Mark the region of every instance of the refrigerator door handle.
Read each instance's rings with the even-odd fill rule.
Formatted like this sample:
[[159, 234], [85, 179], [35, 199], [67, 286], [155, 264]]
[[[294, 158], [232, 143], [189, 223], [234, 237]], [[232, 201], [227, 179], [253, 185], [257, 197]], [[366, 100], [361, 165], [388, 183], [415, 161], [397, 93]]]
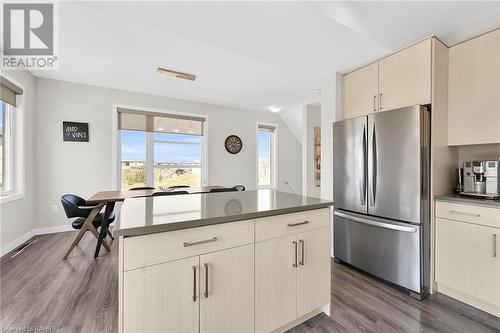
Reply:
[[398, 231], [414, 233], [418, 231], [417, 227], [411, 226], [404, 226], [376, 221], [371, 220], [362, 218], [360, 217], [354, 216], [337, 211], [334, 211], [334, 215], [337, 216], [353, 221], [370, 225], [387, 229], [397, 230]]
[[367, 152], [367, 138], [366, 127], [367, 126], [363, 125], [363, 133], [362, 148], [363, 159], [362, 157], [363, 165], [363, 171], [362, 184], [359, 185], [360, 197], [361, 205], [364, 206], [366, 205], [366, 201], [367, 189], [366, 191], [367, 185], [367, 166], [366, 162]]
[[375, 123], [371, 123], [371, 149], [371, 153], [369, 171], [367, 171], [371, 173], [370, 200], [370, 206], [374, 207], [376, 202], [377, 182], [377, 151], [376, 132]]

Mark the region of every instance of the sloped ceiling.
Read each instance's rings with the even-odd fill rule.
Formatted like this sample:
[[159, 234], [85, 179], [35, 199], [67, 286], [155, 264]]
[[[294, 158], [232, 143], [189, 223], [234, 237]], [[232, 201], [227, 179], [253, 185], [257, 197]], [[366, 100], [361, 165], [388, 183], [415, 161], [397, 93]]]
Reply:
[[[37, 71], [32, 74], [41, 77], [199, 101], [251, 110], [264, 111], [268, 105], [278, 105], [290, 109], [319, 100], [320, 79], [333, 72], [342, 72], [373, 60], [434, 33], [446, 43], [453, 44], [470, 36], [500, 25], [500, 2], [451, 2], [60, 2], [60, 68], [56, 71]], [[159, 75], [154, 71], [158, 66], [195, 74], [199, 77], [194, 83]]]

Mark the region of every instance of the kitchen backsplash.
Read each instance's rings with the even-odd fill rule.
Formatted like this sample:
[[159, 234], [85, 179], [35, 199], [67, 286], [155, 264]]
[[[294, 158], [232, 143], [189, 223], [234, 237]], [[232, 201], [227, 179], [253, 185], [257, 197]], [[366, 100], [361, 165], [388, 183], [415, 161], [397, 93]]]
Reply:
[[485, 144], [481, 145], [458, 146], [458, 166], [462, 167], [464, 161], [477, 160], [500, 160], [500, 144]]

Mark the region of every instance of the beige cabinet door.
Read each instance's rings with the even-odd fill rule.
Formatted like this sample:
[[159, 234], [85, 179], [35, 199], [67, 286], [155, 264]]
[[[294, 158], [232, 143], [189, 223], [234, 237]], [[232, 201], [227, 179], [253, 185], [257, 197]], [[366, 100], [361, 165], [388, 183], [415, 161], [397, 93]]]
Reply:
[[280, 327], [292, 321], [296, 318], [296, 272], [295, 262], [299, 260], [296, 256], [296, 234], [284, 237], [278, 238], [256, 243], [255, 246], [255, 332], [268, 332]]
[[431, 38], [425, 40], [379, 61], [379, 110], [382, 111], [419, 104], [427, 104], [431, 103]]
[[362, 68], [348, 74], [344, 75], [342, 87], [342, 111], [343, 119], [353, 118], [366, 115], [378, 111], [378, 61]]
[[331, 266], [329, 245], [330, 241], [330, 229], [327, 227], [303, 233], [297, 235], [297, 239], [299, 246], [297, 277], [297, 316], [301, 316], [321, 307], [330, 302], [330, 281], [331, 273], [330, 275]]
[[448, 145], [454, 145], [500, 143], [500, 28], [494, 31], [457, 45], [449, 49], [449, 77], [448, 110]]
[[254, 332], [254, 244], [244, 246], [238, 247], [200, 256], [200, 266], [201, 270], [200, 283], [200, 333], [237, 332]]
[[197, 256], [181, 260], [124, 272], [123, 289], [123, 332], [199, 332], [199, 326], [199, 257]]
[[482, 301], [498, 307], [500, 303], [500, 254], [498, 250], [500, 229], [467, 223], [442, 219], [436, 219], [436, 279], [438, 283]]

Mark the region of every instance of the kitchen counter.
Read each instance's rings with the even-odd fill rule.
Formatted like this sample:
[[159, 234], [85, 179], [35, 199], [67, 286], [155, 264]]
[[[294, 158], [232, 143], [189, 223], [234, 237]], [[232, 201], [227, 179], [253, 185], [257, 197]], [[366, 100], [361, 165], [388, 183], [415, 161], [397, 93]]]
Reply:
[[120, 218], [113, 230], [113, 234], [117, 236], [136, 236], [198, 227], [257, 218], [291, 213], [330, 207], [334, 202], [272, 190], [255, 190], [253, 191], [192, 194], [184, 195], [147, 197], [126, 199], [121, 209]]
[[500, 200], [488, 200], [476, 198], [463, 197], [457, 195], [453, 195], [440, 195], [435, 197], [435, 200], [439, 201], [446, 202], [461, 204], [472, 205], [491, 208], [495, 208], [500, 209]]

